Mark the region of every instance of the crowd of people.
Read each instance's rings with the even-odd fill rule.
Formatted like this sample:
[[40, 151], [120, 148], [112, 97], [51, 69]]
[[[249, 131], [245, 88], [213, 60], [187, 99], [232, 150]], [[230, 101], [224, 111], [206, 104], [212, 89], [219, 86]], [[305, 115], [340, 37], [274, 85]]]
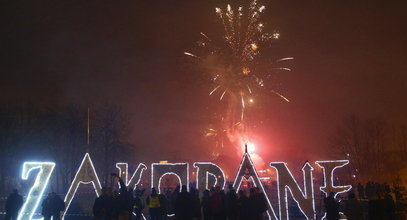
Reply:
[[[343, 212], [348, 220], [361, 220], [365, 219], [374, 220], [396, 220], [396, 192], [392, 191], [389, 185], [385, 184], [381, 184], [374, 182], [368, 182], [365, 187], [359, 182], [355, 190], [351, 190], [348, 194], [347, 199], [339, 201], [335, 198], [335, 194], [331, 192], [328, 197], [324, 198], [325, 209], [327, 214], [326, 216], [327, 220], [336, 220], [340, 219], [340, 211]], [[367, 210], [365, 210], [364, 204], [367, 204]], [[355, 192], [357, 190], [358, 199]]]
[[[93, 207], [93, 216], [95, 220], [139, 220], [145, 218], [153, 220], [164, 220], [171, 216], [178, 220], [257, 220], [264, 219], [268, 206], [265, 195], [257, 187], [250, 188], [248, 194], [241, 189], [237, 194], [231, 184], [225, 191], [218, 186], [201, 192], [192, 187], [188, 192], [187, 186], [178, 187], [173, 190], [165, 190], [159, 194], [154, 187], [149, 195], [143, 190], [127, 188], [121, 178], [117, 177], [120, 186], [119, 191], [114, 191], [108, 187], [102, 188], [102, 193], [95, 201]], [[386, 184], [380, 184], [369, 181], [365, 187], [359, 184], [350, 191], [346, 199], [335, 198], [335, 194], [331, 192], [328, 196], [323, 199], [327, 220], [340, 220], [340, 212], [343, 212], [348, 220], [396, 220], [396, 193]], [[61, 212], [66, 208], [64, 202], [56, 193], [52, 192], [42, 201], [42, 214], [45, 220], [59, 220]], [[5, 208], [6, 212], [5, 220], [17, 220], [19, 212], [23, 204], [23, 197], [14, 189], [7, 199]]]
[[202, 196], [199, 195], [199, 191], [192, 187], [188, 193], [187, 186], [178, 187], [173, 191], [169, 191], [159, 194], [155, 188], [152, 189], [150, 194], [143, 200], [145, 191], [138, 189], [134, 191], [131, 188], [127, 189], [122, 180], [119, 178], [120, 188], [120, 192], [114, 191], [110, 188], [103, 188], [101, 196], [96, 199], [93, 208], [94, 218], [102, 220], [109, 219], [115, 219], [122, 220], [132, 219], [132, 213], [136, 214], [134, 219], [138, 220], [143, 218], [143, 215], [148, 217], [152, 220], [163, 220], [171, 216], [178, 220], [191, 220], [195, 219], [212, 220], [258, 220], [263, 219], [268, 207], [267, 201], [263, 193], [257, 188], [251, 188], [248, 196], [245, 191], [240, 191], [236, 193], [232, 186], [229, 186], [227, 191], [223, 190], [218, 186], [202, 192]]
[[[41, 205], [42, 209], [41, 213], [45, 220], [50, 220], [51, 218], [54, 220], [60, 220], [60, 214], [65, 208], [65, 204], [63, 200], [54, 192], [48, 194], [48, 196], [43, 200]], [[17, 189], [14, 189], [12, 193], [8, 197], [6, 203], [5, 209], [6, 213], [5, 220], [17, 220], [19, 212], [23, 204], [23, 197], [19, 194]]]

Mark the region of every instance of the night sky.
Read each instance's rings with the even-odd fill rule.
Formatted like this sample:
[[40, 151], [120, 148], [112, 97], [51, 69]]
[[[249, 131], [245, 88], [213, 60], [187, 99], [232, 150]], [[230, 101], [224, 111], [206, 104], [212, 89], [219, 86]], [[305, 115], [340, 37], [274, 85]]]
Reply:
[[[133, 144], [147, 148], [134, 157], [137, 162], [151, 159], [186, 158], [200, 160], [208, 158], [205, 148], [210, 147], [202, 137], [202, 131], [209, 123], [213, 111], [219, 104], [218, 99], [207, 96], [212, 87], [208, 79], [189, 63], [183, 52], [195, 46], [200, 31], [213, 33], [217, 24], [214, 7], [223, 7], [229, 2], [223, 1], [170, 0], [154, 1], [114, 1], [86, 0], [59, 1], [51, 0], [29, 1], [3, 1], [0, 10], [1, 33], [0, 38], [0, 101], [30, 101], [41, 106], [49, 106], [75, 103], [90, 106], [100, 102], [108, 102], [122, 106], [126, 113], [130, 114], [134, 132], [132, 136]], [[293, 71], [280, 74], [278, 90], [291, 100], [290, 104], [271, 94], [262, 94], [257, 101], [256, 119], [264, 122], [255, 129], [258, 151], [268, 161], [296, 161], [300, 164], [307, 159], [337, 159], [330, 151], [329, 138], [347, 115], [354, 114], [362, 118], [382, 117], [397, 124], [407, 124], [407, 78], [406, 7], [399, 1], [328, 0], [279, 1], [262, 1], [267, 7], [264, 19], [267, 26], [280, 31], [281, 39], [274, 44], [276, 57], [292, 56], [296, 59], [289, 64]]]

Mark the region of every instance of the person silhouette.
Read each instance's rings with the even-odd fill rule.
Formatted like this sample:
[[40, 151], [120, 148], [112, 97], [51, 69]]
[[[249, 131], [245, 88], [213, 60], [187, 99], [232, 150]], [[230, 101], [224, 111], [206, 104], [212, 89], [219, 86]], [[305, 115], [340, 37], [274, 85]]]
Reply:
[[18, 216], [18, 213], [21, 208], [23, 204], [23, 199], [21, 195], [20, 196], [17, 189], [14, 189], [12, 193], [8, 196], [6, 203], [5, 209], [6, 213], [5, 220], [17, 220]]
[[139, 220], [141, 219], [143, 214], [142, 214], [144, 207], [144, 203], [142, 199], [143, 190], [137, 189], [135, 191], [135, 195], [133, 201], [133, 207], [135, 215], [136, 215], [135, 220]]
[[326, 219], [329, 220], [338, 220], [340, 216], [339, 215], [338, 207], [339, 209], [339, 203], [335, 200], [333, 192], [330, 192], [328, 197], [324, 198], [325, 207], [326, 211]]
[[42, 206], [42, 214], [44, 218], [44, 220], [50, 220], [51, 218], [51, 216], [53, 220], [59, 220], [60, 218], [60, 213], [65, 209], [65, 205], [63, 200], [54, 192], [48, 194], [47, 198], [43, 201]]
[[359, 194], [359, 199], [364, 199], [365, 197], [365, 190], [362, 184], [359, 182], [357, 186], [358, 196]]
[[181, 191], [178, 195], [175, 202], [175, 219], [180, 220], [192, 220], [193, 214], [193, 201], [191, 196], [190, 193], [188, 193], [186, 184], [181, 187]]
[[237, 204], [238, 198], [235, 190], [234, 189], [232, 184], [230, 184], [228, 188], [229, 188], [229, 190], [226, 195], [226, 211], [227, 217], [229, 220], [233, 220], [237, 219], [238, 213], [238, 209]]
[[157, 192], [155, 188], [152, 188], [150, 196], [146, 198], [146, 204], [148, 205], [149, 209], [150, 216], [151, 220], [159, 220], [160, 218], [160, 201]]
[[362, 205], [356, 198], [355, 194], [351, 192], [348, 196], [348, 200], [346, 201], [345, 202], [345, 207], [344, 212], [347, 217], [348, 220], [358, 220], [363, 219], [363, 209]]

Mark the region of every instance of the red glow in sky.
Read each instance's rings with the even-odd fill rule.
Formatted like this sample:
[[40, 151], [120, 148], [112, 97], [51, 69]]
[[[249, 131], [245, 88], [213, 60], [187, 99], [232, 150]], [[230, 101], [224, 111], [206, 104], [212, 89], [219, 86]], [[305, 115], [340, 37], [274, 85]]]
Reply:
[[[220, 105], [207, 95], [211, 85], [198, 71], [187, 64], [183, 51], [194, 46], [199, 32], [208, 30], [216, 33], [216, 21], [213, 8], [224, 3], [217, 1], [126, 1], [122, 2], [100, 1], [77, 1], [69, 2], [45, 0], [40, 3], [33, 1], [9, 1], [1, 7], [2, 45], [1, 54], [0, 101], [29, 101], [41, 106], [57, 106], [69, 103], [78, 103], [85, 106], [91, 106], [95, 103], [108, 102], [120, 105], [131, 117], [133, 143], [140, 148], [136, 161], [150, 161], [160, 155], [167, 160], [189, 158], [194, 155], [194, 160], [211, 158], [209, 149], [215, 144], [202, 137], [202, 132], [214, 119], [213, 113]], [[332, 159], [336, 157], [329, 145], [329, 138], [346, 115], [355, 114], [364, 117], [382, 117], [398, 123], [406, 123], [407, 101], [405, 97], [407, 93], [405, 56], [407, 51], [405, 22], [407, 16], [400, 3], [385, 4], [381, 1], [318, 1], [267, 1], [266, 23], [280, 32], [280, 38], [272, 52], [280, 57], [291, 56], [295, 58], [290, 73], [278, 75], [279, 88], [290, 100], [290, 104], [273, 95], [253, 97], [252, 129], [247, 138], [256, 145], [252, 158], [256, 161], [256, 154], [260, 155], [266, 165], [270, 161], [292, 161], [300, 165], [306, 160]], [[240, 160], [235, 153], [241, 150], [231, 147], [224, 156], [233, 156], [237, 165]]]

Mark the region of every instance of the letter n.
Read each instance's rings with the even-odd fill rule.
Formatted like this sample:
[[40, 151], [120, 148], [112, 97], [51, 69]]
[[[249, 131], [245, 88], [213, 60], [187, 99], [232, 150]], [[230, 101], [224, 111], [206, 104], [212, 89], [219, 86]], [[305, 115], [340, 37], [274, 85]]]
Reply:
[[304, 215], [308, 219], [315, 219], [315, 210], [314, 199], [313, 186], [312, 173], [313, 169], [307, 161], [302, 168], [303, 175], [304, 179], [304, 193], [300, 188], [297, 183], [287, 166], [285, 162], [274, 162], [269, 165], [277, 170], [277, 175], [278, 192], [279, 202], [279, 215], [281, 220], [289, 219], [288, 206], [288, 192], [289, 190], [292, 197], [297, 204], [300, 210]]

